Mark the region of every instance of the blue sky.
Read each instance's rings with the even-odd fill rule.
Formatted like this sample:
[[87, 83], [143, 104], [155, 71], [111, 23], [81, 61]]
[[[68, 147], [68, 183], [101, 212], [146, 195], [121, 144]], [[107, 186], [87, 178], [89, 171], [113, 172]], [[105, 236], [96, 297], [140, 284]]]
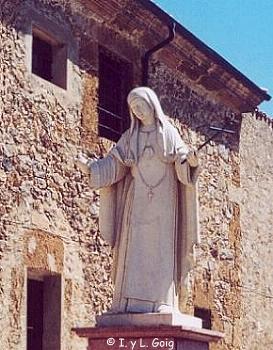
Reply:
[[229, 62], [260, 87], [267, 88], [269, 93], [272, 97], [271, 101], [263, 103], [258, 107], [269, 115], [273, 116], [273, 0], [153, 0], [157, 5], [172, 16], [191, 32], [222, 56]]

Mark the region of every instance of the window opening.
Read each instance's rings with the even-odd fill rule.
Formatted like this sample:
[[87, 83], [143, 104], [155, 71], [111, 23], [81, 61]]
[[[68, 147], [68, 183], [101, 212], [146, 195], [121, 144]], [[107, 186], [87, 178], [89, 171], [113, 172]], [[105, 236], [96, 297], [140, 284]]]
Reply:
[[34, 26], [32, 30], [32, 73], [66, 90], [67, 84], [67, 47], [62, 43], [52, 36], [38, 28]]
[[99, 53], [99, 104], [98, 108], [99, 118], [99, 135], [114, 141], [117, 141], [121, 135], [129, 126], [129, 116], [127, 104], [127, 97], [130, 87], [130, 65], [126, 62], [120, 59], [104, 48], [100, 48]]

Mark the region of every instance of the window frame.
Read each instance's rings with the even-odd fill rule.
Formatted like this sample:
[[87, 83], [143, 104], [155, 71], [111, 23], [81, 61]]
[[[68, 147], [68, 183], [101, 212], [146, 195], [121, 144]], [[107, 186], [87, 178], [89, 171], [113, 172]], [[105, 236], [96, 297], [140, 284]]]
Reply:
[[[23, 4], [20, 9], [20, 13], [26, 20], [18, 26], [18, 31], [24, 42], [25, 48], [25, 55], [24, 59], [26, 68], [26, 78], [29, 80], [32, 90], [38, 93], [39, 92], [44, 90], [53, 94], [62, 102], [64, 106], [78, 105], [81, 101], [82, 97], [79, 93], [81, 89], [82, 83], [81, 77], [79, 73], [79, 43], [73, 33], [69, 24], [65, 18], [59, 20], [54, 17], [54, 13], [51, 19], [44, 13], [43, 9], [39, 9], [34, 7], [31, 7], [27, 4]], [[44, 35], [44, 39], [53, 41], [52, 44], [60, 43], [65, 44], [67, 52], [66, 83], [66, 89], [65, 89], [32, 73], [32, 37], [33, 27], [39, 28]]]

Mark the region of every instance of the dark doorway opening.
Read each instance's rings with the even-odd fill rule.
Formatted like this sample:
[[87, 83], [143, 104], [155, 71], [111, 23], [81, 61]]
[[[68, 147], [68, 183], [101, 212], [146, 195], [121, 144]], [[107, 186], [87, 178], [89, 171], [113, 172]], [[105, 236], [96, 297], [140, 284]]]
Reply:
[[27, 350], [43, 350], [43, 317], [44, 313], [43, 309], [44, 301], [44, 282], [35, 280], [28, 279], [27, 288], [28, 291], [27, 296]]
[[62, 314], [62, 280], [61, 275], [57, 274], [52, 275], [38, 272], [29, 269], [28, 273], [27, 286], [27, 350], [61, 350], [61, 326], [62, 322], [61, 318]]

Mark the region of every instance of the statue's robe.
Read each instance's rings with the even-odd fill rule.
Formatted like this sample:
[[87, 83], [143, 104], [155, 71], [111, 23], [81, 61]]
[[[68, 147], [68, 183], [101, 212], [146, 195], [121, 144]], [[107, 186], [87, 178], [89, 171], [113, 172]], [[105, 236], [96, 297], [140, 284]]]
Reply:
[[[128, 166], [126, 158], [126, 148], [128, 144], [129, 131], [125, 132], [117, 144], [106, 157], [90, 165], [91, 175], [91, 188], [101, 188], [100, 229], [102, 236], [114, 247], [114, 257], [113, 276], [115, 287], [112, 312], [154, 312], [159, 310], [162, 305], [177, 310], [178, 306], [178, 297], [187, 274], [191, 266], [193, 245], [199, 241], [198, 228], [198, 210], [196, 188], [196, 182], [199, 171], [198, 167], [192, 167], [185, 161], [188, 151], [178, 132], [170, 123], [166, 123], [164, 130], [158, 131], [143, 127], [140, 131], [131, 136], [132, 157], [137, 160]], [[148, 185], [152, 186], [150, 196]]]

